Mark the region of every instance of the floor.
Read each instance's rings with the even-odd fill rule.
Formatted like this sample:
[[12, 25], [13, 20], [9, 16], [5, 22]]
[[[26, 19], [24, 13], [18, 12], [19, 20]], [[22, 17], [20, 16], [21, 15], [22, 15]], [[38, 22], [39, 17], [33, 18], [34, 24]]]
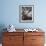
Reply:
[[2, 44], [0, 44], [0, 46], [2, 46]]

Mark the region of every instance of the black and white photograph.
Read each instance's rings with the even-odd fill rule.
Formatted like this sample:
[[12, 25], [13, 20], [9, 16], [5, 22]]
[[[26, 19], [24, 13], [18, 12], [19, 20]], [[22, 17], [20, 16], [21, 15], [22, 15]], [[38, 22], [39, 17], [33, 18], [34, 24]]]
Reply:
[[33, 21], [34, 17], [34, 12], [33, 14], [34, 10], [34, 6], [32, 5], [20, 5], [19, 10], [19, 14], [20, 18], [19, 16], [20, 22], [33, 22], [34, 20]]

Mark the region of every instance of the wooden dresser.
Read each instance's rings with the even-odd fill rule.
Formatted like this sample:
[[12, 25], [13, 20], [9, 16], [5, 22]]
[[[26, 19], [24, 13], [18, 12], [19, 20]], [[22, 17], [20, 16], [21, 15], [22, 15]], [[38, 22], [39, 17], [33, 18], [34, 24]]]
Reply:
[[42, 32], [3, 32], [3, 40], [2, 45], [5, 46], [44, 46], [44, 37], [45, 35], [44, 34], [46, 33]]

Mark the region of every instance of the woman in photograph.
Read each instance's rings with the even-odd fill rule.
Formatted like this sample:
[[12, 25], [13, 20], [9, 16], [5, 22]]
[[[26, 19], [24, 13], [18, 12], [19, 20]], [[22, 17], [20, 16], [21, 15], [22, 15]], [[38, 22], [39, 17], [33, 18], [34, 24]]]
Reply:
[[31, 9], [27, 7], [23, 7], [22, 14], [22, 20], [32, 20], [32, 13]]

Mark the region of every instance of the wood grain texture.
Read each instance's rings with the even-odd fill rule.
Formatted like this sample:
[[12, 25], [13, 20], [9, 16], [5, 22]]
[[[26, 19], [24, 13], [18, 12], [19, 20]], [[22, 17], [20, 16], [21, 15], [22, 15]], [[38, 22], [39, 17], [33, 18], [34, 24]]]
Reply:
[[26, 33], [24, 33], [24, 46], [44, 46], [44, 32], [30, 32], [32, 33], [28, 32]]
[[2, 45], [5, 46], [44, 46], [44, 40], [45, 42], [44, 37], [45, 35], [44, 34], [46, 33], [42, 32], [3, 32], [3, 40]]
[[10, 32], [8, 33], [7, 31], [5, 34], [4, 32], [3, 41], [3, 46], [23, 46], [23, 33], [19, 33], [13, 32], [15, 33]]

